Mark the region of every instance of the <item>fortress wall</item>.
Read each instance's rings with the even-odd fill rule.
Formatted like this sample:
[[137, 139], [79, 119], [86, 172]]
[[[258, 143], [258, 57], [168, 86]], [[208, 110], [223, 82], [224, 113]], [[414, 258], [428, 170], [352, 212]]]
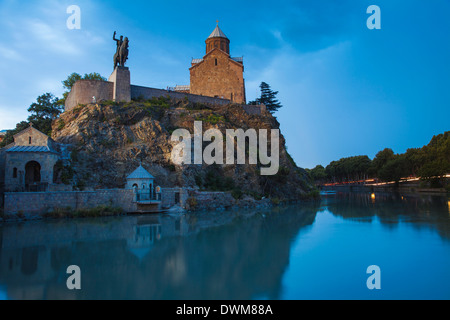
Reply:
[[5, 193], [4, 198], [4, 204], [5, 214], [14, 215], [20, 212], [26, 215], [40, 215], [48, 212], [56, 208], [65, 208], [69, 207], [73, 209], [90, 208], [94, 208], [103, 205], [109, 205], [122, 208], [126, 212], [136, 212], [137, 206], [134, 201], [135, 197], [133, 190], [117, 189], [109, 189], [105, 190], [86, 191], [54, 192], [32, 192], [10, 193]]
[[184, 99], [186, 96], [191, 102], [198, 103], [202, 103], [216, 105], [225, 105], [230, 103], [230, 100], [224, 99], [205, 96], [191, 94], [171, 91], [160, 89], [151, 88], [139, 86], [131, 85], [131, 98], [134, 99], [141, 97], [145, 99], [150, 99], [154, 97], [165, 97], [169, 96], [175, 99]]
[[79, 80], [73, 85], [72, 89], [67, 98], [65, 104], [65, 111], [68, 111], [75, 107], [79, 104], [88, 104], [92, 102], [93, 95], [95, 96], [97, 101], [104, 100], [113, 100], [113, 92], [114, 84], [110, 82], [98, 80]]
[[260, 115], [264, 113], [267, 110], [265, 105], [263, 104], [259, 105], [244, 105], [243, 108], [246, 113], [252, 115]]

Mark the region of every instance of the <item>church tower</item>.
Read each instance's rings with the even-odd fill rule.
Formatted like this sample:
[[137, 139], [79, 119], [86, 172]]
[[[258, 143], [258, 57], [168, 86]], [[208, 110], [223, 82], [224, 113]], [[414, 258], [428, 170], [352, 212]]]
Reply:
[[201, 59], [193, 59], [191, 64], [190, 73], [190, 93], [193, 94], [227, 99], [235, 103], [246, 104], [244, 77], [243, 79], [244, 66], [242, 57], [230, 57], [230, 41], [217, 24], [214, 30], [206, 40], [206, 55]]
[[230, 41], [222, 31], [217, 24], [216, 28], [214, 30], [209, 37], [205, 40], [206, 46], [206, 54], [210, 52], [211, 50], [215, 48], [219, 48], [223, 51], [227, 53], [229, 56], [230, 52], [229, 47]]

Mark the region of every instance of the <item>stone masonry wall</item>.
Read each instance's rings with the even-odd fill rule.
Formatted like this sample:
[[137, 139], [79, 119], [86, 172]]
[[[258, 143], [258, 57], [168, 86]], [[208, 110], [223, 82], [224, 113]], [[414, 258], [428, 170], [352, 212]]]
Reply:
[[267, 110], [265, 105], [263, 104], [259, 105], [244, 105], [243, 107], [247, 114], [254, 115], [259, 115], [263, 114]]
[[245, 104], [246, 100], [245, 93], [245, 88], [243, 76], [243, 65], [233, 60], [224, 52], [216, 49], [207, 54], [203, 59], [203, 61], [195, 65], [190, 68], [190, 89], [192, 94], [223, 98], [228, 99], [236, 103]]
[[[49, 184], [53, 183], [54, 166], [58, 160], [58, 155], [53, 153], [46, 153], [16, 152], [12, 152], [6, 154], [6, 161], [4, 170], [5, 191], [22, 191], [25, 185], [26, 166], [28, 162], [34, 161], [40, 164], [40, 182]], [[14, 169], [16, 169], [17, 175], [14, 175]]]
[[90, 208], [94, 208], [103, 205], [109, 205], [122, 208], [126, 212], [135, 212], [137, 207], [134, 201], [135, 197], [133, 190], [115, 189], [104, 190], [72, 192], [41, 192], [19, 193], [5, 193], [5, 201], [4, 206], [5, 214], [10, 215], [21, 213], [29, 215], [38, 215], [43, 214], [55, 208], [65, 208], [69, 207], [73, 209]]
[[93, 96], [95, 96], [97, 101], [104, 100], [113, 100], [113, 94], [114, 84], [110, 82], [98, 80], [78, 80], [73, 86], [66, 100], [65, 105], [65, 111], [68, 111], [75, 107], [79, 104], [87, 104], [92, 103]]
[[154, 97], [166, 97], [168, 96], [175, 99], [183, 99], [187, 97], [191, 102], [198, 103], [202, 103], [216, 105], [225, 105], [230, 103], [230, 100], [226, 99], [217, 98], [192, 94], [185, 93], [152, 88], [145, 87], [139, 86], [131, 85], [131, 95], [132, 99], [142, 98], [146, 99], [150, 99]]

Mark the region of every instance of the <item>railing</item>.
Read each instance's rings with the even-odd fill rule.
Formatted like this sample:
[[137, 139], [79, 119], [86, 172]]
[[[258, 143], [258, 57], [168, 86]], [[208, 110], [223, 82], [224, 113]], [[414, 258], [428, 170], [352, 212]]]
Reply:
[[146, 202], [157, 201], [161, 201], [161, 194], [147, 191], [139, 191], [135, 193], [135, 201], [138, 202]]
[[190, 85], [178, 85], [174, 87], [168, 87], [167, 90], [170, 91], [190, 91]]

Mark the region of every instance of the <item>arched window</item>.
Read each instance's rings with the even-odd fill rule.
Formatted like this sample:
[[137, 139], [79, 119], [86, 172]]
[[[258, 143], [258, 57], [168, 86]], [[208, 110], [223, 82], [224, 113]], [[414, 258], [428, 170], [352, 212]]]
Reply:
[[218, 60], [216, 58], [215, 60], [215, 66], [219, 65], [218, 64]]
[[143, 188], [145, 191], [146, 187], [146, 184], [143, 184], [142, 186], [142, 190]]
[[29, 140], [29, 144], [32, 144], [32, 137], [30, 135]]
[[17, 172], [18, 172], [17, 168], [13, 168], [13, 178], [17, 178]]

